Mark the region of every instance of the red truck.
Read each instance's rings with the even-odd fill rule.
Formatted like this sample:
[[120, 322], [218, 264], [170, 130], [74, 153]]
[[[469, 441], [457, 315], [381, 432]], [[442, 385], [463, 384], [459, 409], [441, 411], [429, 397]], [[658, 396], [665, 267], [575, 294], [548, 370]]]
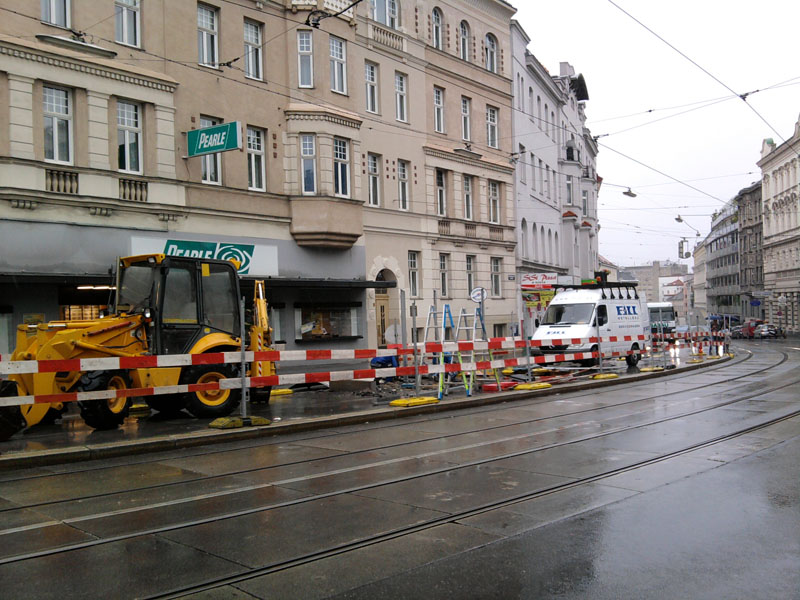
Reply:
[[741, 333], [743, 338], [752, 339], [754, 338], [754, 331], [757, 326], [764, 323], [764, 321], [760, 319], [751, 319], [745, 321], [742, 326], [742, 330]]

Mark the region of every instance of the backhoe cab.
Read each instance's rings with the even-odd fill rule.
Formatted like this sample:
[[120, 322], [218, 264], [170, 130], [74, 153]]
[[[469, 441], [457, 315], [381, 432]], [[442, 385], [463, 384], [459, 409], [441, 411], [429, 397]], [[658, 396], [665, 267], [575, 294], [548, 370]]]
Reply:
[[[32, 326], [18, 326], [17, 347], [11, 357], [11, 361], [73, 359], [154, 355], [197, 354], [240, 350], [239, 281], [235, 262], [151, 254], [121, 258], [118, 262], [115, 306], [110, 316], [88, 321], [58, 321]], [[13, 374], [0, 383], [0, 397], [43, 395], [190, 384], [213, 384], [222, 379], [240, 376], [240, 365], [226, 364], [45, 373]], [[207, 389], [194, 392], [148, 396], [146, 401], [151, 408], [164, 413], [176, 413], [186, 409], [196, 417], [216, 417], [229, 415], [240, 403], [241, 390]], [[21, 406], [0, 406], [0, 442], [23, 428], [60, 415], [64, 408], [63, 403], [37, 403]], [[95, 429], [113, 429], [120, 425], [128, 414], [132, 400], [124, 394], [118, 398], [78, 401], [82, 418]], [[271, 343], [262, 282], [256, 282], [253, 325], [249, 329], [249, 349], [267, 349]], [[249, 366], [258, 376], [274, 375], [274, 363], [264, 361]]]

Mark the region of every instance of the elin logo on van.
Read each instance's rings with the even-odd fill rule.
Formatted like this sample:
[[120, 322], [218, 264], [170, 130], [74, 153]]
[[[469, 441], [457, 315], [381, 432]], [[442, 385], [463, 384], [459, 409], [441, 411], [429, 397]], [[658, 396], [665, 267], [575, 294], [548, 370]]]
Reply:
[[624, 305], [622, 306], [616, 306], [616, 311], [618, 316], [638, 316], [637, 308], [636, 305]]

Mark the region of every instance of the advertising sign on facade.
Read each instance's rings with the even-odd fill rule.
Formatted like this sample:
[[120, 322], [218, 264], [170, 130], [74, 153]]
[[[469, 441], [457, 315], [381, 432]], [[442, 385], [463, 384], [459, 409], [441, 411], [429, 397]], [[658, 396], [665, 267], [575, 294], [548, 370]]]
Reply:
[[526, 273], [522, 275], [520, 283], [522, 289], [547, 289], [555, 286], [558, 282], [558, 277], [557, 273]]
[[190, 157], [242, 148], [241, 123], [235, 120], [234, 122], [224, 123], [201, 129], [191, 130], [187, 132], [187, 156]]
[[239, 262], [240, 266], [238, 271], [240, 275], [269, 276], [278, 276], [277, 259], [277, 251], [276, 247], [253, 244], [244, 244], [221, 241], [206, 241], [134, 237], [131, 241], [132, 254], [163, 253], [169, 256], [178, 256], [225, 260], [233, 259]]
[[546, 309], [555, 294], [555, 291], [542, 289], [543, 290], [523, 290], [522, 295], [526, 308], [527, 308], [539, 311]]

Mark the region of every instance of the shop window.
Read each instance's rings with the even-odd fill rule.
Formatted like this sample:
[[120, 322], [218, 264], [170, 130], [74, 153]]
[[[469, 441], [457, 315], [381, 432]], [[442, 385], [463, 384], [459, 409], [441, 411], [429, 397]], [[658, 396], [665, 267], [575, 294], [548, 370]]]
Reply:
[[312, 305], [308, 306], [295, 306], [295, 341], [309, 341], [339, 339], [347, 339], [359, 336], [358, 327], [358, 317], [357, 306], [340, 306], [328, 307]]

